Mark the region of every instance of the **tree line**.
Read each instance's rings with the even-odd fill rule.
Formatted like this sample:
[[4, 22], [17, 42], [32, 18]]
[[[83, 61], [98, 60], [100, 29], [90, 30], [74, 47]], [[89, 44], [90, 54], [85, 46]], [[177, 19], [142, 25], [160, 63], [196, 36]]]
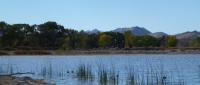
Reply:
[[[151, 36], [145, 35], [147, 36], [134, 36], [130, 31], [124, 32], [126, 33], [111, 32], [107, 32], [95, 33], [91, 34], [84, 31], [79, 31], [72, 29], [64, 28], [64, 26], [60, 25], [55, 22], [50, 21], [42, 24], [37, 25], [21, 24], [12, 24], [12, 25], [5, 22], [0, 22], [0, 48], [5, 50], [6, 49], [24, 49], [39, 50], [37, 49], [44, 50], [55, 50], [59, 49], [64, 50], [79, 49], [83, 49], [112, 48], [117, 48], [121, 49], [124, 48], [145, 47], [176, 47], [178, 42], [178, 41], [175, 36], [167, 36], [159, 38], [155, 38]], [[197, 46], [198, 45], [199, 47], [199, 39], [192, 43]]]

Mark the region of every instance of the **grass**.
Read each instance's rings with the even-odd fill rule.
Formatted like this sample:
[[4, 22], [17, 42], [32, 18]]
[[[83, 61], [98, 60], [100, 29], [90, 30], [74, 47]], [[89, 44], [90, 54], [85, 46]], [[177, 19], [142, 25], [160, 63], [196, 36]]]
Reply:
[[150, 67], [150, 69], [147, 69], [149, 70], [143, 72], [139, 72], [134, 69], [134, 67], [129, 67], [125, 70], [127, 70], [127, 85], [185, 85], [185, 83], [186, 82], [182, 81], [173, 80], [175, 76], [170, 76], [170, 74], [163, 71], [162, 69], [156, 70]]
[[80, 64], [77, 69], [76, 72], [76, 77], [81, 80], [91, 80], [93, 77], [92, 73], [92, 69], [91, 66], [84, 64]]
[[[186, 83], [182, 80], [176, 79], [178, 77], [175, 75], [169, 75], [171, 74], [164, 71], [162, 70], [164, 69], [156, 69], [150, 66], [149, 69], [146, 70], [142, 72], [138, 71], [139, 68], [134, 68], [134, 66], [129, 66], [125, 68], [118, 69], [114, 68], [117, 67], [113, 65], [109, 65], [107, 66], [102, 64], [95, 66], [94, 64], [94, 66], [87, 64], [79, 64], [75, 70], [73, 71], [75, 72], [70, 72], [58, 71], [61, 72], [57, 74], [61, 74], [66, 76], [64, 77], [72, 77], [65, 74], [69, 73], [74, 74], [78, 80], [88, 81], [89, 80], [93, 80], [97, 81], [100, 85], [117, 85], [121, 84], [122, 80], [125, 81], [126, 85], [186, 85]], [[51, 62], [48, 63], [43, 66], [41, 66], [40, 75], [50, 78], [56, 74], [53, 70], [54, 69]], [[16, 68], [15, 69], [12, 65], [2, 66], [1, 64], [0, 69], [0, 73], [5, 72], [14, 73]], [[127, 71], [123, 74], [118, 73], [123, 70], [124, 69]], [[95, 67], [97, 67], [97, 69], [95, 72]], [[124, 74], [125, 76], [125, 78], [124, 79]], [[107, 67], [110, 66], [112, 67]], [[121, 76], [122, 74], [123, 76]], [[176, 78], [174, 78], [175, 76]], [[95, 74], [96, 73], [98, 74]]]
[[98, 68], [98, 75], [99, 83], [102, 85], [107, 85], [109, 83], [113, 85], [118, 85], [119, 81], [119, 74], [114, 67], [113, 65], [112, 69], [109, 69], [102, 65], [99, 65]]
[[127, 81], [127, 85], [136, 85], [137, 83], [138, 76], [137, 75], [134, 68], [128, 67], [127, 69], [126, 67], [127, 73], [127, 79], [126, 77]]
[[98, 72], [99, 82], [101, 85], [106, 85], [108, 82], [108, 71], [104, 68], [99, 68]]

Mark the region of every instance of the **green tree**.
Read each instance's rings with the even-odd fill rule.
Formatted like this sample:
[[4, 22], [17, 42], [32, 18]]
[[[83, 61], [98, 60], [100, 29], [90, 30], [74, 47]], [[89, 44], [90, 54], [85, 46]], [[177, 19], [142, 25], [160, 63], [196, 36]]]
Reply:
[[167, 45], [167, 38], [168, 37], [164, 36], [157, 39], [157, 46], [162, 47], [166, 47]]
[[89, 38], [88, 39], [88, 34], [82, 30], [79, 32], [77, 32], [76, 36], [75, 34], [76, 38], [76, 43], [75, 41], [76, 45], [75, 48], [80, 49], [87, 49], [89, 47], [87, 43], [87, 42]]
[[97, 34], [89, 34], [88, 37], [87, 42], [88, 48], [98, 48], [99, 47], [98, 44], [99, 35]]
[[3, 21], [1, 22], [0, 23], [0, 46], [1, 48], [5, 46], [6, 44], [6, 43], [3, 37], [4, 37], [6, 30], [8, 26], [9, 25], [5, 22]]
[[124, 46], [124, 35], [122, 33], [114, 32], [106, 32], [102, 33], [108, 35], [112, 37], [112, 42], [111, 47], [119, 48], [123, 48]]
[[59, 47], [61, 46], [59, 45], [61, 45], [64, 38], [64, 30], [65, 30], [63, 26], [59, 25], [55, 22], [47, 22], [43, 24], [42, 24], [37, 27], [37, 31], [39, 32], [39, 39], [40, 43], [39, 44], [43, 47], [50, 49], [55, 49]]
[[60, 49], [64, 50], [68, 50], [72, 49], [70, 45], [70, 38], [69, 37], [65, 37], [63, 41], [63, 43]]
[[158, 42], [157, 39], [151, 36], [136, 36], [134, 39], [134, 46], [137, 47], [154, 47], [158, 46]]
[[79, 33], [79, 39], [78, 37], [79, 43], [79, 47], [78, 48], [82, 49], [86, 49], [97, 48], [98, 46], [98, 35], [96, 34], [88, 34], [82, 31]]
[[178, 41], [175, 36], [168, 36], [167, 41], [167, 46], [170, 47], [176, 47], [178, 42]]
[[99, 41], [98, 41], [100, 46], [105, 48], [106, 47], [110, 47], [112, 43], [112, 36], [104, 34], [103, 34], [101, 35], [100, 36]]
[[65, 36], [69, 37], [69, 44], [71, 49], [76, 49], [78, 46], [79, 41], [78, 38], [78, 31], [70, 29], [66, 29], [65, 32]]
[[7, 25], [5, 29], [4, 27], [3, 36], [1, 37], [2, 41], [1, 43], [2, 43], [4, 47], [13, 47], [22, 46], [24, 42], [24, 40], [26, 36], [25, 35], [25, 31], [24, 30], [30, 27], [28, 24], [15, 24], [11, 25]]
[[194, 47], [200, 47], [200, 37], [198, 37], [192, 41], [191, 46]]

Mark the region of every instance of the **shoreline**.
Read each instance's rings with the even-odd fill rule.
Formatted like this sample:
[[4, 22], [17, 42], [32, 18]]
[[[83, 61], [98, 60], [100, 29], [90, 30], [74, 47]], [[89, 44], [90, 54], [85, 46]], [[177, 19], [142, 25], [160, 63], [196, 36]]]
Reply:
[[200, 54], [200, 50], [186, 50], [174, 49], [158, 50], [133, 50], [117, 49], [103, 49], [99, 50], [18, 50], [12, 51], [0, 50], [0, 55], [96, 55], [113, 54]]
[[23, 77], [19, 77], [10, 75], [0, 75], [0, 85], [57, 85], [53, 83], [47, 83], [45, 80], [41, 79], [34, 79], [30, 77], [25, 77], [27, 76]]

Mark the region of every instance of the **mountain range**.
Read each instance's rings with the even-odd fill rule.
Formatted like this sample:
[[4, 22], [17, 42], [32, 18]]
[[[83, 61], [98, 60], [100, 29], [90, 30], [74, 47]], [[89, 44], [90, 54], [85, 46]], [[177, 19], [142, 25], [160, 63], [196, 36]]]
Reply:
[[91, 30], [85, 31], [89, 34], [97, 34], [101, 32], [97, 29], [92, 29], [94, 30]]
[[134, 35], [138, 36], [142, 36], [147, 35], [152, 33], [148, 30], [142, 27], [140, 27], [136, 26], [138, 27], [124, 28], [118, 28], [114, 30], [112, 30], [112, 32], [116, 32], [123, 33], [127, 31], [129, 31]]
[[193, 40], [194, 39], [198, 37], [200, 37], [200, 32], [196, 31], [191, 31], [193, 32], [188, 32], [180, 33], [175, 35], [176, 37], [179, 41], [180, 45], [185, 46], [186, 46], [192, 42]]
[[[168, 36], [168, 34], [163, 32], [157, 32], [153, 33], [145, 28], [144, 27], [140, 27], [136, 26], [137, 27], [123, 28], [118, 28], [110, 31], [112, 32], [116, 32], [123, 33], [127, 31], [130, 31], [133, 35], [137, 36], [141, 36], [148, 35], [152, 36], [156, 38], [159, 38], [164, 36]], [[179, 40], [190, 40], [194, 39], [198, 37], [200, 37], [200, 32], [196, 31], [190, 31], [192, 32], [187, 31], [189, 32], [180, 33], [173, 35]], [[98, 33], [102, 32], [97, 29], [92, 29], [94, 30], [88, 31], [86, 32], [90, 34], [95, 33], [95, 34]]]

